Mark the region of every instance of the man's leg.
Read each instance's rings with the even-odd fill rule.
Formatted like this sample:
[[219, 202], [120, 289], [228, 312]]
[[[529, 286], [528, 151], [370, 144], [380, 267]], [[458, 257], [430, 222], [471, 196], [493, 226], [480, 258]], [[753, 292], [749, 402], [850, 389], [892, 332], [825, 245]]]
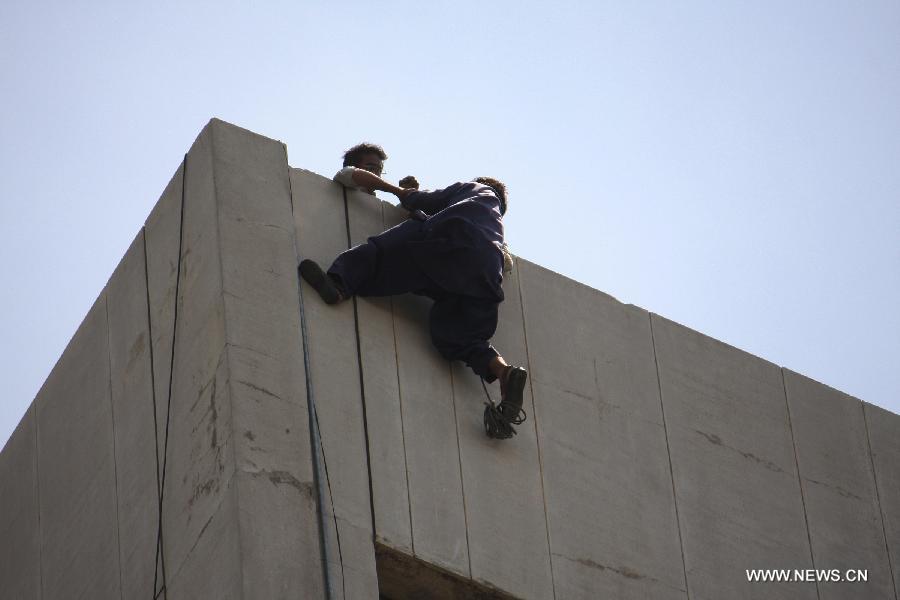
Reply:
[[430, 282], [409, 254], [407, 242], [421, 239], [421, 222], [407, 221], [339, 255], [325, 274], [315, 262], [308, 260], [301, 261], [300, 272], [304, 279], [314, 287], [326, 302], [332, 304], [355, 295], [372, 296], [385, 296], [420, 290]]
[[378, 249], [371, 240], [343, 252], [334, 260], [327, 272], [328, 276], [335, 284], [345, 299], [355, 295], [359, 287], [372, 278], [378, 265]]
[[496, 331], [499, 304], [493, 301], [463, 296], [441, 296], [436, 294], [430, 317], [432, 340], [445, 359], [464, 361], [473, 371], [489, 383], [499, 379], [501, 386], [501, 401], [499, 406], [488, 405], [485, 410], [485, 427], [488, 437], [503, 439], [511, 437], [516, 433], [511, 425], [520, 424], [526, 418], [523, 408], [524, 390], [527, 379], [527, 371], [521, 367], [508, 365], [505, 360], [490, 344], [490, 339]]
[[463, 361], [478, 375], [490, 383], [498, 378], [491, 368], [492, 363], [500, 356], [490, 343], [490, 339], [495, 334], [498, 317], [498, 303], [490, 300], [454, 295], [429, 294], [436, 300], [430, 311], [430, 331], [434, 345], [446, 359]]

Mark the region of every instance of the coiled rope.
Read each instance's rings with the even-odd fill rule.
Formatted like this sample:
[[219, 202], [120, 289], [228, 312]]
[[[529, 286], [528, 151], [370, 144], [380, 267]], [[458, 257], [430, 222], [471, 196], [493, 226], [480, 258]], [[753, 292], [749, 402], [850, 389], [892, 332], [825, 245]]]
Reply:
[[517, 434], [512, 425], [520, 425], [528, 418], [522, 407], [505, 400], [498, 403], [494, 403], [487, 389], [485, 381], [481, 376], [481, 383], [487, 397], [484, 414], [484, 425], [487, 436], [494, 439], [508, 439]]

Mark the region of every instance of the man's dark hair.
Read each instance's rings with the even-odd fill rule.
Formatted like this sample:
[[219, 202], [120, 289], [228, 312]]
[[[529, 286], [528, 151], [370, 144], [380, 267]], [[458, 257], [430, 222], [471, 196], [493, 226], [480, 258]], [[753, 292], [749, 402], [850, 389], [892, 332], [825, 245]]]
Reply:
[[363, 142], [352, 147], [345, 152], [343, 156], [343, 166], [358, 166], [359, 159], [365, 154], [372, 153], [377, 154], [382, 161], [387, 159], [387, 155], [381, 146], [373, 143]]
[[499, 198], [500, 202], [500, 209], [501, 215], [505, 215], [507, 208], [507, 197], [506, 186], [500, 181], [494, 178], [488, 177], [477, 177], [472, 181], [491, 187]]

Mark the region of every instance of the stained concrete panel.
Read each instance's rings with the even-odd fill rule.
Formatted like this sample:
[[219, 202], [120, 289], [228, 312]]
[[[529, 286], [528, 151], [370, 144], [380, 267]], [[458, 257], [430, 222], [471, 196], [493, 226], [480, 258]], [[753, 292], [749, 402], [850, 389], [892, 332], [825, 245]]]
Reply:
[[38, 442], [38, 463], [42, 574], [42, 599], [111, 598], [121, 596], [113, 428], [111, 409], [109, 356], [106, 295], [105, 290], [92, 307], [35, 399]]
[[122, 598], [146, 598], [154, 585], [158, 513], [157, 464], [148, 315], [148, 301], [143, 230], [134, 240], [109, 281], [107, 288], [107, 305], [108, 309], [110, 380], [116, 451], [116, 482], [122, 588]]
[[456, 419], [449, 365], [431, 345], [428, 330], [428, 317], [431, 301], [420, 297], [400, 296], [393, 299], [399, 377], [403, 406], [403, 422], [406, 444], [413, 545], [415, 555], [454, 572], [470, 576], [458, 441], [455, 424]]
[[648, 315], [642, 310], [619, 303], [614, 298], [528, 262], [518, 260], [537, 429], [548, 518], [556, 598], [686, 598], [684, 573]]
[[866, 569], [869, 573], [867, 582], [833, 582], [820, 586], [820, 599], [895, 598], [883, 527], [869, 451], [862, 405], [859, 400], [785, 369], [784, 378], [813, 554], [813, 561], [817, 569]]
[[[234, 475], [233, 434], [226, 359], [224, 313], [213, 165], [213, 139], [207, 126], [189, 151], [185, 167], [184, 227], [176, 310], [172, 316], [175, 340], [171, 403], [168, 418], [168, 442], [166, 450], [163, 508], [163, 536], [166, 564], [166, 582], [173, 582], [175, 572], [186, 587], [194, 577], [198, 583], [213, 566], [204, 561], [213, 561], [213, 556], [193, 556], [215, 515], [221, 515], [229, 486]], [[238, 544], [216, 548], [219, 553], [240, 553]], [[237, 513], [230, 513], [221, 518], [237, 523]], [[168, 397], [167, 383], [161, 396]], [[152, 285], [166, 282], [150, 280]]]
[[[176, 296], [181, 235], [184, 162], [177, 169], [145, 223], [144, 231], [146, 250], [150, 340], [150, 351], [153, 358], [153, 389], [155, 416], [154, 425], [156, 429], [157, 479], [161, 481], [166, 439], [166, 428], [168, 421], [168, 402], [175, 324]], [[158, 551], [156, 573], [157, 591], [162, 587], [164, 580], [164, 543]]]
[[36, 599], [41, 598], [41, 581], [40, 536], [38, 516], [38, 481], [36, 451], [36, 440], [34, 407], [30, 407], [0, 453], [0, 535], [0, 593], [7, 598]]
[[221, 501], [212, 515], [205, 524], [203, 533], [196, 541], [196, 545], [177, 568], [169, 572], [165, 596], [159, 596], [171, 600], [206, 598], [213, 598], [217, 600], [233, 600], [261, 597], [253, 594], [247, 596], [242, 578], [244, 571], [239, 550], [241, 544], [240, 535], [234, 516], [239, 510], [235, 482], [233, 478], [222, 492]]
[[428, 345], [427, 318], [430, 302], [422, 298], [400, 297], [394, 299], [395, 329], [397, 333], [398, 368], [404, 408], [404, 417], [414, 555], [457, 573], [470, 576], [458, 441], [449, 365]]
[[[412, 553], [412, 540], [406, 458], [400, 389], [397, 374], [397, 360], [393, 319], [392, 298], [355, 298], [360, 360], [367, 422], [372, 494], [376, 540], [407, 553]], [[393, 208], [369, 194], [347, 188], [346, 193], [351, 247], [365, 242], [367, 238], [388, 229], [384, 221], [383, 208]]]
[[[529, 419], [517, 428], [517, 435], [509, 440], [493, 440], [484, 435], [483, 414], [486, 397], [479, 377], [462, 363], [453, 362], [453, 387], [466, 515], [469, 552], [473, 579], [513, 594], [517, 597], [537, 600], [554, 597], [540, 461], [537, 445], [534, 411], [530, 386], [526, 388], [524, 407]], [[497, 331], [492, 340], [494, 346], [509, 363], [529, 369], [518, 277], [515, 270], [504, 278], [505, 301], [501, 304]], [[495, 403], [500, 399], [499, 382], [488, 386]]]
[[158, 464], [162, 465], [165, 440], [165, 427], [167, 422], [168, 398], [175, 320], [177, 278], [181, 230], [184, 164], [180, 164], [146, 221], [145, 226], [149, 312], [151, 337], [150, 344], [153, 355], [153, 386], [156, 417]]
[[247, 596], [274, 597], [303, 593], [314, 597], [322, 592], [322, 571], [318, 556], [318, 533], [299, 316], [297, 266], [287, 157], [284, 144], [214, 119], [209, 125], [214, 143], [213, 152], [229, 378], [235, 454], [238, 477], [237, 488], [241, 534], [244, 589]]
[[[413, 548], [416, 556], [459, 574], [471, 576], [468, 552], [459, 452], [450, 364], [440, 356], [431, 343], [428, 322], [431, 300], [404, 294], [393, 298], [394, 329], [406, 449]], [[391, 227], [409, 218], [406, 210], [384, 205], [385, 228]]]
[[745, 569], [805, 569], [813, 566], [780, 368], [772, 364], [653, 314], [652, 323], [685, 559], [689, 593], [692, 598], [816, 598], [816, 584], [764, 584], [747, 582]]
[[887, 553], [889, 557], [895, 598], [900, 586], [898, 579], [900, 572], [900, 470], [896, 469], [900, 461], [900, 416], [879, 407], [863, 402], [865, 422], [867, 430], [871, 457], [886, 540]]
[[[343, 587], [343, 598], [377, 597], [377, 578], [375, 566], [364, 419], [361, 394], [353, 303], [348, 302], [335, 306], [326, 305], [308, 285], [303, 282], [302, 293], [309, 344], [307, 348], [311, 382], [320, 434], [326, 479], [328, 507], [324, 507], [336, 529], [329, 545], [339, 551], [340, 568], [332, 579], [334, 584]], [[342, 186], [320, 176], [298, 169], [291, 169], [291, 186], [299, 257], [315, 259], [325, 270], [338, 254], [347, 248], [347, 225]]]
[[[308, 402], [311, 406], [316, 449], [313, 460], [318, 471], [317, 496], [320, 506], [320, 534], [323, 540], [327, 578], [326, 584], [330, 594], [338, 598], [345, 598], [342, 557], [337, 520], [335, 518], [334, 505], [316, 405], [317, 399], [318, 379], [312, 366], [312, 353], [304, 345]], [[312, 211], [321, 211], [322, 216], [337, 208], [337, 196], [329, 204], [305, 199], [319, 195], [335, 194], [331, 182], [308, 171], [291, 169], [289, 173], [291, 184], [292, 204], [298, 259], [312, 258], [325, 268], [330, 259], [325, 251], [311, 256], [307, 252], [317, 252], [316, 241], [312, 238], [304, 244], [300, 242], [304, 232], [301, 226], [300, 203], [303, 202], [303, 217], [304, 227], [314, 230], [314, 219], [317, 215]], [[312, 328], [310, 315], [322, 312], [323, 308], [317, 307], [313, 297], [314, 292], [301, 283], [297, 293], [302, 307], [301, 317], [307, 330], [307, 339], [303, 341], [312, 348], [310, 332]], [[328, 230], [337, 232], [339, 218], [333, 215], [329, 220]], [[338, 252], [344, 247], [340, 244], [343, 238], [339, 238], [333, 251]], [[304, 294], [311, 299], [304, 302]]]

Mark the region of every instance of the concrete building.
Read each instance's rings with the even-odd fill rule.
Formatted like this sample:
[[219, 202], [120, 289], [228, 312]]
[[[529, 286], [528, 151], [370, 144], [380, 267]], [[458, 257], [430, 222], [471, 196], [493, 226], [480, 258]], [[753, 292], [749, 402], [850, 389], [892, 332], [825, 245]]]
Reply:
[[[429, 301], [416, 297], [364, 299], [328, 307], [295, 275], [299, 255], [327, 263], [340, 251], [404, 219], [403, 211], [305, 170], [288, 167], [284, 145], [215, 119], [203, 130], [0, 456], [0, 597], [15, 599], [372, 598], [671, 599], [718, 600], [726, 598], [897, 599], [900, 535], [900, 417], [523, 260], [504, 284], [506, 294], [495, 344], [510, 360], [528, 367], [527, 421], [511, 441], [490, 441], [482, 429], [483, 390], [471, 371], [441, 359], [432, 348], [425, 325]], [[864, 573], [867, 581], [748, 582], [750, 569], [784, 569], [791, 577]]]

